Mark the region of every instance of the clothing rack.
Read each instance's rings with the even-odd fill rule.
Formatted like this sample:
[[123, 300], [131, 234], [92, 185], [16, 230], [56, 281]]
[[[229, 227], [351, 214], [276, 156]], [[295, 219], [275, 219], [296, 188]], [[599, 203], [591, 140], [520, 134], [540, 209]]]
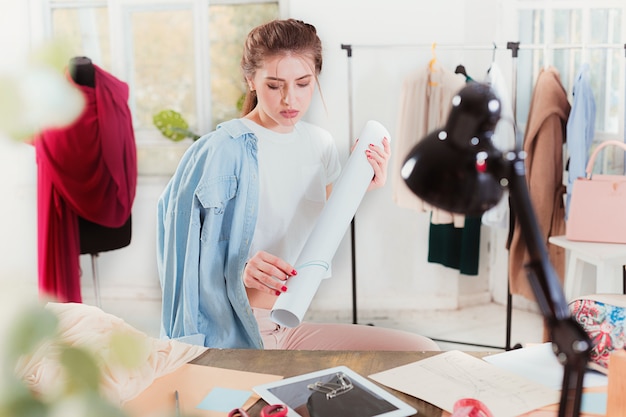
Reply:
[[[430, 48], [434, 50], [492, 50], [494, 54], [499, 50], [510, 50], [513, 58], [512, 75], [512, 94], [511, 98], [514, 118], [517, 114], [517, 78], [518, 64], [517, 60], [520, 50], [535, 50], [596, 49], [615, 49], [622, 48], [622, 44], [586, 44], [582, 43], [561, 45], [553, 44], [540, 44], [524, 45], [519, 42], [507, 42], [504, 47], [499, 46], [494, 41], [491, 45], [483, 44], [468, 44], [408, 43], [386, 44], [341, 44], [341, 49], [346, 51], [347, 57], [347, 69], [349, 128], [349, 137], [351, 141], [354, 137], [354, 112], [353, 101], [352, 58], [354, 49], [371, 49], [408, 48], [416, 49], [425, 48]], [[512, 310], [512, 295], [510, 291], [510, 279], [507, 279], [506, 324], [505, 344], [503, 347], [449, 340], [445, 340], [433, 338], [433, 340], [450, 343], [508, 350], [511, 350]], [[356, 230], [354, 217], [351, 223], [351, 258], [352, 280], [352, 302], [353, 324], [358, 324], [357, 295], [356, 247], [355, 234]], [[625, 58], [626, 56], [626, 42], [623, 46]], [[626, 268], [624, 274], [624, 281], [626, 287]]]
[[[512, 78], [513, 92], [512, 96], [513, 116], [517, 117], [517, 78], [519, 50], [566, 50], [579, 49], [584, 50], [601, 49], [605, 50], [610, 49], [624, 49], [624, 55], [626, 59], [626, 42], [622, 45], [618, 44], [566, 44], [562, 45], [544, 44], [523, 45], [519, 42], [507, 42], [507, 49], [511, 50], [513, 62], [512, 71]], [[510, 280], [507, 284], [508, 289], [507, 294], [507, 311], [506, 350], [510, 350], [511, 330], [512, 300], [512, 295], [510, 291]], [[623, 283], [624, 293], [626, 293], [626, 265], [623, 269]], [[523, 140], [519, 140], [517, 145], [521, 148]], [[517, 124], [514, 125], [517, 133]], [[626, 97], [625, 99], [625, 109], [626, 107]], [[624, 140], [626, 141], [626, 132]], [[625, 71], [625, 79], [626, 77], [626, 69]], [[626, 163], [626, 155], [625, 157], [625, 165]]]
[[[349, 135], [350, 141], [354, 136], [354, 120], [352, 67], [351, 60], [354, 49], [383, 49], [396, 48], [419, 49], [430, 48], [433, 52], [436, 50], [454, 50], [461, 51], [472, 50], [493, 51], [494, 55], [499, 50], [507, 50], [502, 46], [498, 46], [495, 42], [491, 44], [456, 44], [420, 43], [378, 44], [341, 44], [341, 49], [346, 50], [347, 56], [348, 78]], [[355, 220], [353, 219], [351, 223], [351, 256], [352, 278], [352, 301], [353, 321], [354, 325], [358, 323], [357, 308], [357, 284], [355, 232], [356, 232]], [[511, 318], [512, 308], [509, 307], [510, 291], [507, 300], [507, 336], [507, 341], [505, 347], [446, 340], [430, 338], [437, 341], [491, 348], [509, 350], [510, 346], [510, 338]]]
[[387, 44], [341, 44], [341, 49], [348, 50], [350, 55], [353, 48], [362, 49], [360, 48], [370, 49], [409, 48], [415, 49], [424, 48], [435, 48], [438, 50], [482, 50], [505, 49], [507, 47], [498, 47], [497, 43], [487, 44], [442, 44], [435, 42], [431, 43], [409, 43]]
[[519, 42], [507, 42], [507, 49], [513, 49], [508, 45], [512, 44], [516, 44], [519, 50], [567, 50], [580, 49], [584, 50], [589, 49], [599, 49], [603, 50], [612, 49], [624, 49], [626, 54], [626, 44], [610, 43], [584, 44], [586, 43], [562, 44], [536, 44], [524, 45]]

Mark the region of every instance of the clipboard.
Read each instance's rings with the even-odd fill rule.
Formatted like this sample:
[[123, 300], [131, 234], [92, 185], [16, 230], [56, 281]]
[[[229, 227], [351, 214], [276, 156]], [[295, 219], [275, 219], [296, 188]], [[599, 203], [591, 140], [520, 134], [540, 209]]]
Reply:
[[406, 417], [415, 415], [418, 411], [387, 391], [345, 366], [339, 366], [255, 386], [254, 391], [270, 404], [278, 403], [288, 405], [288, 416], [301, 417], [320, 417], [332, 415], [346, 417]]

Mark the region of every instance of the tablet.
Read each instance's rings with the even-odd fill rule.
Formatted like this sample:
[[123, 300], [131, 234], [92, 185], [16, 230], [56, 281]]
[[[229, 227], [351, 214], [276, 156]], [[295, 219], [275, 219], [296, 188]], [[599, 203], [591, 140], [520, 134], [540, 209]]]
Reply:
[[285, 404], [289, 409], [288, 415], [295, 417], [326, 417], [330, 416], [353, 417], [408, 417], [417, 414], [417, 410], [370, 381], [345, 366], [339, 366], [255, 386], [254, 391], [270, 404]]

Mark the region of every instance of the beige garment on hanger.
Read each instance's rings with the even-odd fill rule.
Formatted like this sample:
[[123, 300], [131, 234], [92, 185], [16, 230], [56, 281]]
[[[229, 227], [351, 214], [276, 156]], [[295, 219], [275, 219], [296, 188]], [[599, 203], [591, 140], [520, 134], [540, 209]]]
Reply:
[[396, 135], [394, 139], [394, 165], [392, 177], [393, 193], [393, 201], [401, 207], [423, 212], [432, 211], [431, 224], [446, 224], [453, 223], [458, 227], [464, 227], [464, 216], [459, 214], [453, 214], [431, 206], [415, 196], [405, 183], [400, 174], [402, 165], [411, 149], [428, 133], [445, 125], [452, 106], [452, 99], [465, 84], [465, 77], [461, 74], [457, 74], [443, 67], [435, 61], [431, 72], [429, 64], [411, 73], [405, 78], [402, 89]]

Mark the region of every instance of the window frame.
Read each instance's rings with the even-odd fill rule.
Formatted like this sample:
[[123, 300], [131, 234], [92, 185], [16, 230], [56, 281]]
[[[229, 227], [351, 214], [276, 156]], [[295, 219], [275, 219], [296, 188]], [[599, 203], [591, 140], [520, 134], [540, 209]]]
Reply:
[[[520, 33], [518, 27], [520, 12], [524, 10], [535, 10], [544, 12], [543, 33], [543, 43], [524, 43], [520, 44], [520, 50], [542, 50], [548, 63], [554, 62], [554, 54], [556, 50], [571, 49], [581, 49], [581, 62], [589, 62], [589, 54], [594, 50], [603, 49], [607, 51], [622, 51], [623, 60], [619, 64], [621, 74], [617, 76], [619, 94], [618, 109], [623, 116], [618, 116], [618, 124], [616, 133], [596, 130], [595, 142], [613, 139], [626, 141], [624, 126], [626, 114], [626, 56], [625, 43], [593, 43], [589, 41], [591, 35], [590, 24], [590, 13], [592, 9], [619, 9], [621, 13], [621, 32], [619, 36], [622, 41], [626, 42], [626, 6], [622, 0], [598, 0], [591, 3], [580, 0], [516, 0], [512, 7], [514, 11], [516, 32]], [[555, 10], [581, 10], [582, 27], [581, 42], [554, 44], [553, 32], [546, 29], [553, 26]], [[569, 85], [563, 85], [571, 98], [572, 85], [577, 73], [571, 73]], [[609, 100], [606, 89], [601, 99]]]
[[[30, 27], [42, 29], [33, 31], [34, 40], [44, 40], [52, 38], [52, 16], [55, 9], [108, 7], [111, 64], [110, 73], [130, 84], [133, 78], [132, 30], [131, 13], [170, 10], [191, 10], [193, 20], [195, 90], [209, 93], [196, 94], [195, 101], [197, 125], [197, 131], [208, 131], [212, 128], [213, 122], [211, 115], [210, 42], [208, 33], [210, 29], [209, 14], [205, 12], [213, 5], [234, 5], [258, 3], [278, 3], [280, 17], [286, 15], [286, 2], [282, 0], [29, 0], [33, 18]], [[156, 129], [136, 129], [135, 134], [138, 144], [159, 143], [162, 139]], [[134, 90], [131, 85], [129, 103], [132, 105], [134, 100]]]

